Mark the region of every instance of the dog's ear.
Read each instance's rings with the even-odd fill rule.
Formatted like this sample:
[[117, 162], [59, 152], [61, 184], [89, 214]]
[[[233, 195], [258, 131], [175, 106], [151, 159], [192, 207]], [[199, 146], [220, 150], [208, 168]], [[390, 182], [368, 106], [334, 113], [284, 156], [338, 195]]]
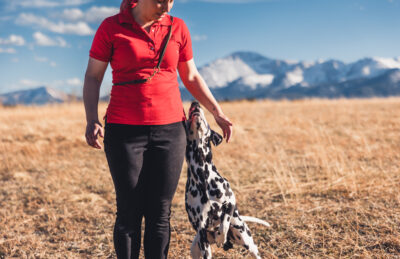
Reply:
[[212, 143], [216, 146], [220, 144], [222, 142], [223, 138], [220, 134], [212, 130], [211, 131], [211, 136], [210, 136]]

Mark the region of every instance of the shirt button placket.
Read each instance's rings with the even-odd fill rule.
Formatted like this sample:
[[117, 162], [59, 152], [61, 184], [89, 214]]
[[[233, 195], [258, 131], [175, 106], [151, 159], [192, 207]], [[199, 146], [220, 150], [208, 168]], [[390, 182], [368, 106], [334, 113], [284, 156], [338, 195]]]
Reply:
[[155, 44], [151, 41], [148, 42], [149, 54], [152, 55], [153, 55], [155, 51], [154, 45]]

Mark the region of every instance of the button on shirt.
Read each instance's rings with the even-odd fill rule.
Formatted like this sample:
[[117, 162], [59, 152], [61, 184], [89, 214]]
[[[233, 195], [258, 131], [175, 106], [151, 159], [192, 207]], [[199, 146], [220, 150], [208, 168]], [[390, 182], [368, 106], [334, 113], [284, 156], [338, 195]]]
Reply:
[[[178, 62], [186, 62], [193, 58], [190, 35], [187, 27], [181, 19], [173, 17], [172, 34], [163, 59], [160, 70], [150, 81], [142, 84], [114, 85], [111, 92], [110, 102], [106, 114], [108, 123], [113, 123], [137, 125], [156, 125], [174, 123], [185, 119], [177, 78], [177, 68]], [[96, 32], [89, 55], [95, 59], [110, 63], [112, 69], [113, 83], [123, 82], [147, 78], [153, 73], [153, 69], [157, 65], [160, 53], [165, 43], [164, 39], [168, 33], [171, 20], [169, 15], [165, 15], [162, 20], [154, 23], [148, 32], [141, 27], [134, 19], [131, 13], [132, 8], [126, 8], [125, 10], [114, 16], [105, 19]]]

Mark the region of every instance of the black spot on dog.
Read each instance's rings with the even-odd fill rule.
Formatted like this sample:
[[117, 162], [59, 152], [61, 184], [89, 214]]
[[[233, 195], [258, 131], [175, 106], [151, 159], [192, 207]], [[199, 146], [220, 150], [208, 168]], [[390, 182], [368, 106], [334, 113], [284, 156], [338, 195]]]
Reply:
[[232, 248], [233, 248], [233, 244], [230, 242], [226, 242], [223, 247], [224, 250], [227, 251]]
[[198, 192], [197, 190], [192, 190], [191, 193], [192, 196], [195, 197], [197, 196]]
[[216, 189], [215, 192], [216, 192], [216, 196], [218, 199], [222, 197], [223, 196], [222, 192], [218, 189]]
[[205, 162], [204, 155], [204, 154], [201, 148], [200, 149], [196, 147], [193, 147], [193, 158], [196, 164], [200, 166], [201, 168], [204, 164], [204, 160]]
[[205, 179], [208, 179], [210, 174], [210, 172], [207, 164], [206, 163], [204, 171], [204, 175]]
[[215, 196], [216, 194], [215, 190], [210, 190], [209, 193], [211, 196]]
[[205, 158], [205, 159], [207, 163], [211, 163], [212, 159], [212, 154], [213, 153], [209, 152], [208, 153]]
[[247, 229], [246, 232], [247, 233], [250, 238], [251, 236], [251, 231], [250, 233], [249, 229]]
[[203, 183], [204, 181], [204, 171], [203, 169], [199, 167], [198, 169], [197, 167], [196, 173], [199, 178]]
[[227, 206], [226, 212], [227, 214], [231, 214], [233, 209], [233, 206], [230, 202]]
[[233, 194], [230, 189], [229, 186], [224, 186], [225, 191], [225, 195], [228, 197], [232, 196]]
[[219, 210], [220, 208], [218, 204], [216, 203], [215, 203], [211, 206], [213, 206], [215, 210]]
[[242, 232], [240, 233], [244, 232], [244, 226], [234, 225], [232, 226], [240, 231], [238, 232]]
[[190, 186], [190, 182], [188, 180], [186, 183], [186, 188], [185, 186], [186, 190], [188, 190]]
[[249, 246], [245, 244], [243, 245], [248, 251], [249, 247]]

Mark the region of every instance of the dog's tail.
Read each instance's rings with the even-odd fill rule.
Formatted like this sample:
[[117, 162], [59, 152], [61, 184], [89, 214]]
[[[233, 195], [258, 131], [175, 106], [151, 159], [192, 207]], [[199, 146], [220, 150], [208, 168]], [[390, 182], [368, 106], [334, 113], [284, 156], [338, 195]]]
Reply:
[[267, 227], [271, 227], [271, 225], [267, 222], [258, 218], [253, 217], [249, 216], [240, 216], [242, 220], [246, 221], [244, 222], [249, 222], [258, 223], [263, 225]]

